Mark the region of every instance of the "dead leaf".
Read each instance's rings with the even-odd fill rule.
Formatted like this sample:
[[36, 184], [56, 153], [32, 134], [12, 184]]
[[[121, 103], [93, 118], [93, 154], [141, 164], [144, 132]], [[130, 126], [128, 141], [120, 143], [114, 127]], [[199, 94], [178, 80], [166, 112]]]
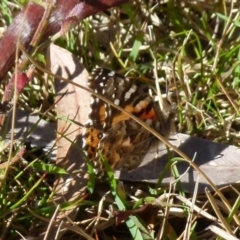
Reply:
[[[55, 181], [55, 192], [54, 201], [59, 204], [79, 200], [84, 196], [88, 178], [86, 163], [80, 150], [82, 145], [81, 134], [82, 129], [80, 124], [85, 124], [89, 110], [90, 94], [78, 87], [62, 80], [55, 79], [55, 83], [57, 96], [56, 100], [57, 106], [56, 105], [58, 119], [57, 134], [57, 158], [56, 162], [57, 166], [64, 167], [69, 174], [63, 176]], [[88, 73], [80, 63], [76, 57], [66, 50], [55, 45], [51, 44], [48, 51], [49, 67], [51, 72], [57, 75], [70, 80], [83, 86], [87, 87]], [[74, 221], [77, 211], [77, 207], [67, 211], [59, 213], [57, 217], [58, 221], [66, 217], [66, 216]], [[75, 170], [79, 170], [79, 174], [72, 174]], [[52, 233], [48, 236], [53, 236]]]
[[[210, 178], [217, 187], [226, 186], [226, 185], [239, 183], [240, 161], [240, 149], [234, 146], [213, 142], [195, 137], [184, 134], [178, 134], [172, 137], [171, 143], [176, 146], [191, 159], [193, 159], [194, 163]], [[163, 144], [159, 143], [158, 145], [153, 147], [146, 155], [143, 162], [140, 167], [128, 173], [126, 172], [117, 173], [121, 180], [134, 181], [141, 181], [155, 183], [157, 182], [160, 174], [169, 161], [169, 156]], [[178, 170], [181, 177], [181, 182], [185, 191], [189, 192], [193, 192], [197, 181], [198, 181], [198, 192], [204, 192], [205, 188], [207, 187], [211, 189], [208, 182], [193, 169], [191, 168], [188, 169], [189, 165], [185, 162], [178, 162], [177, 165]], [[169, 171], [163, 180], [163, 184], [168, 186], [174, 180]], [[177, 157], [176, 153], [172, 153], [171, 157]]]

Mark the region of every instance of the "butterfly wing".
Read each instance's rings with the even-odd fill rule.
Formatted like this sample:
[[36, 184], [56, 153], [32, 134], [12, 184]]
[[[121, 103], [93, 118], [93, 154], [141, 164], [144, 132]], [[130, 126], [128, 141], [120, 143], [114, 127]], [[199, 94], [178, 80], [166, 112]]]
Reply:
[[[90, 159], [96, 163], [96, 168], [102, 168], [98, 152], [101, 151], [103, 155], [108, 160], [110, 165], [114, 170], [123, 168], [130, 170], [138, 166], [142, 161], [143, 156], [149, 148], [152, 136], [147, 130], [135, 121], [128, 115], [112, 106], [108, 103], [92, 95], [91, 110], [88, 121], [86, 131], [83, 135], [84, 143], [84, 147]], [[123, 109], [139, 118], [147, 123], [157, 131], [164, 136], [169, 135], [171, 118], [170, 112], [162, 112], [157, 104], [155, 104], [150, 96], [134, 84], [127, 78], [111, 70], [103, 68], [96, 68], [89, 79], [89, 88], [98, 94], [103, 96], [113, 103], [122, 107]], [[165, 102], [166, 109], [169, 104]]]

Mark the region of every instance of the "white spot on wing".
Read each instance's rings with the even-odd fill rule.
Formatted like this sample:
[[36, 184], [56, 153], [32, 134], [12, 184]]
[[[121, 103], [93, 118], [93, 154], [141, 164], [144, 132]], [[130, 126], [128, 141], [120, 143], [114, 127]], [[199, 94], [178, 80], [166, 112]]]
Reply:
[[119, 105], [120, 102], [119, 99], [115, 99], [114, 102], [114, 104]]
[[112, 71], [108, 73], [108, 76], [111, 77], [115, 75], [115, 73], [116, 72]]
[[132, 88], [129, 89], [125, 94], [124, 98], [127, 100], [131, 97], [132, 94], [136, 92], [136, 86], [133, 85]]

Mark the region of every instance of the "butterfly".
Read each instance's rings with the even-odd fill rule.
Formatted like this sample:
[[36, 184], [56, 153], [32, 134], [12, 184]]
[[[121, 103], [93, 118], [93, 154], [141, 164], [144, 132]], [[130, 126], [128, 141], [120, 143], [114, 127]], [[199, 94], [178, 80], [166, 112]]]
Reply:
[[[83, 148], [89, 159], [93, 162], [98, 175], [104, 171], [100, 154], [106, 159], [113, 170], [119, 170], [124, 169], [129, 171], [141, 164], [144, 156], [149, 149], [154, 138], [152, 134], [144, 127], [138, 123], [127, 114], [92, 94], [91, 99], [89, 116], [83, 136]], [[142, 87], [135, 84], [129, 79], [122, 75], [109, 69], [103, 68], [96, 68], [89, 77], [88, 82], [88, 87], [94, 92], [103, 96], [111, 102], [121, 107], [127, 112], [132, 114], [149, 125], [152, 128], [165, 137], [168, 138], [173, 128], [173, 121], [175, 114], [175, 109], [167, 99], [163, 99], [163, 109], [160, 109], [159, 103], [154, 100]]]

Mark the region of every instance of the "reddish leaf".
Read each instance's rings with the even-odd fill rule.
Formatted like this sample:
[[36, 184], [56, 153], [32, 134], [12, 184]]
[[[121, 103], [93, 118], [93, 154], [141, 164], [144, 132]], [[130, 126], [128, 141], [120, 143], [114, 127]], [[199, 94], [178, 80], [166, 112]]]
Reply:
[[[33, 37], [45, 11], [43, 7], [35, 3], [30, 3], [16, 16], [13, 22], [7, 30], [4, 35], [0, 41], [0, 79], [4, 76], [12, 66], [13, 68], [16, 49], [16, 44], [18, 43], [22, 45], [27, 49]], [[48, 26], [43, 34], [40, 43], [47, 39], [61, 30], [64, 32], [69, 28], [69, 24], [73, 24], [89, 16], [98, 13], [96, 12], [107, 10], [107, 9], [127, 2], [132, 0], [98, 0], [93, 1], [77, 0], [58, 0], [56, 4], [51, 17], [50, 18]]]

